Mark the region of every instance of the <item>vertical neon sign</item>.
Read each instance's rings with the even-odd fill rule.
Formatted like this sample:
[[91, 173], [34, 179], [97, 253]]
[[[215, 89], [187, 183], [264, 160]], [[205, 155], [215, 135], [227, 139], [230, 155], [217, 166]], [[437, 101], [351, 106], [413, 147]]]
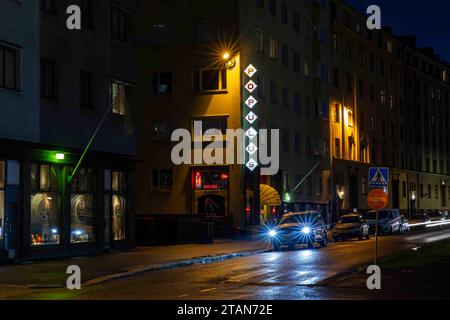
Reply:
[[246, 143], [245, 149], [248, 155], [246, 166], [250, 171], [254, 171], [258, 166], [258, 157], [257, 153], [258, 149], [258, 144], [257, 140], [258, 132], [254, 127], [256, 127], [258, 117], [255, 108], [258, 102], [251, 94], [256, 90], [258, 86], [252, 79], [253, 77], [258, 71], [251, 63], [244, 71], [245, 74], [249, 80], [244, 87], [249, 96], [244, 97], [245, 101], [244, 102], [247, 107], [244, 113], [246, 115], [244, 119], [249, 126], [246, 132], [246, 135], [248, 139]]

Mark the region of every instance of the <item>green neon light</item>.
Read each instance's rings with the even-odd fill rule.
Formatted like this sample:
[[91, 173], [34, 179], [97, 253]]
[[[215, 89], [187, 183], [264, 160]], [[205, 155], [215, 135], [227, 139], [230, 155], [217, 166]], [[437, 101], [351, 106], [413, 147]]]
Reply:
[[58, 160], [64, 160], [65, 158], [65, 154], [63, 153], [56, 153], [55, 157], [57, 161]]

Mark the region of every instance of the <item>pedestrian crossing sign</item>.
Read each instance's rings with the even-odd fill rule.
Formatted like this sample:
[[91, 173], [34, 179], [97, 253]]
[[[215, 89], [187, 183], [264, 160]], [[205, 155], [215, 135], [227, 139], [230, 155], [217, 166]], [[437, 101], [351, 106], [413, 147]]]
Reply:
[[386, 168], [374, 167], [376, 168], [370, 168], [369, 171], [369, 187], [379, 188], [380, 187], [388, 187], [389, 177], [389, 170], [390, 169]]

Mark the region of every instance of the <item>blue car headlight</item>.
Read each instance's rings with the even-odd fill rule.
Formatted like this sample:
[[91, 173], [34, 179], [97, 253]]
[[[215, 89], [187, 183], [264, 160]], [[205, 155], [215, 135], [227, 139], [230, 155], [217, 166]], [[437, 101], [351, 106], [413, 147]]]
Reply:
[[303, 234], [307, 235], [311, 233], [311, 229], [308, 227], [303, 227], [301, 231]]
[[270, 230], [268, 233], [268, 235], [272, 238], [276, 237], [278, 233], [277, 232], [276, 230]]

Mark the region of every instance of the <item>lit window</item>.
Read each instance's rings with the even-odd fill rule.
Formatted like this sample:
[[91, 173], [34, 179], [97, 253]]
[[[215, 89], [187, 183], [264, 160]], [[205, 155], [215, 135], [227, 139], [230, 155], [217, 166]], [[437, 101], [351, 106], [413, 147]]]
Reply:
[[60, 199], [61, 193], [59, 188], [60, 184], [60, 168], [55, 166], [31, 164], [31, 200], [30, 207], [31, 211], [30, 230], [30, 236], [31, 246], [37, 246], [56, 245], [60, 244], [61, 231], [60, 208]]
[[94, 170], [81, 168], [72, 181], [71, 188], [71, 243], [91, 243], [95, 242], [95, 231], [96, 225], [95, 204], [96, 176]]
[[277, 59], [278, 51], [278, 41], [272, 38], [270, 40], [270, 58], [275, 59]]
[[351, 128], [354, 126], [354, 122], [353, 113], [351, 110], [348, 110], [347, 113], [347, 126]]
[[127, 210], [126, 203], [127, 186], [126, 177], [126, 173], [122, 172], [112, 172], [112, 180], [111, 178], [112, 186], [112, 228], [113, 238], [115, 241], [126, 240], [126, 214]]
[[125, 116], [127, 113], [127, 86], [123, 84], [116, 82], [112, 82], [111, 85], [111, 95], [112, 113], [119, 115]]

